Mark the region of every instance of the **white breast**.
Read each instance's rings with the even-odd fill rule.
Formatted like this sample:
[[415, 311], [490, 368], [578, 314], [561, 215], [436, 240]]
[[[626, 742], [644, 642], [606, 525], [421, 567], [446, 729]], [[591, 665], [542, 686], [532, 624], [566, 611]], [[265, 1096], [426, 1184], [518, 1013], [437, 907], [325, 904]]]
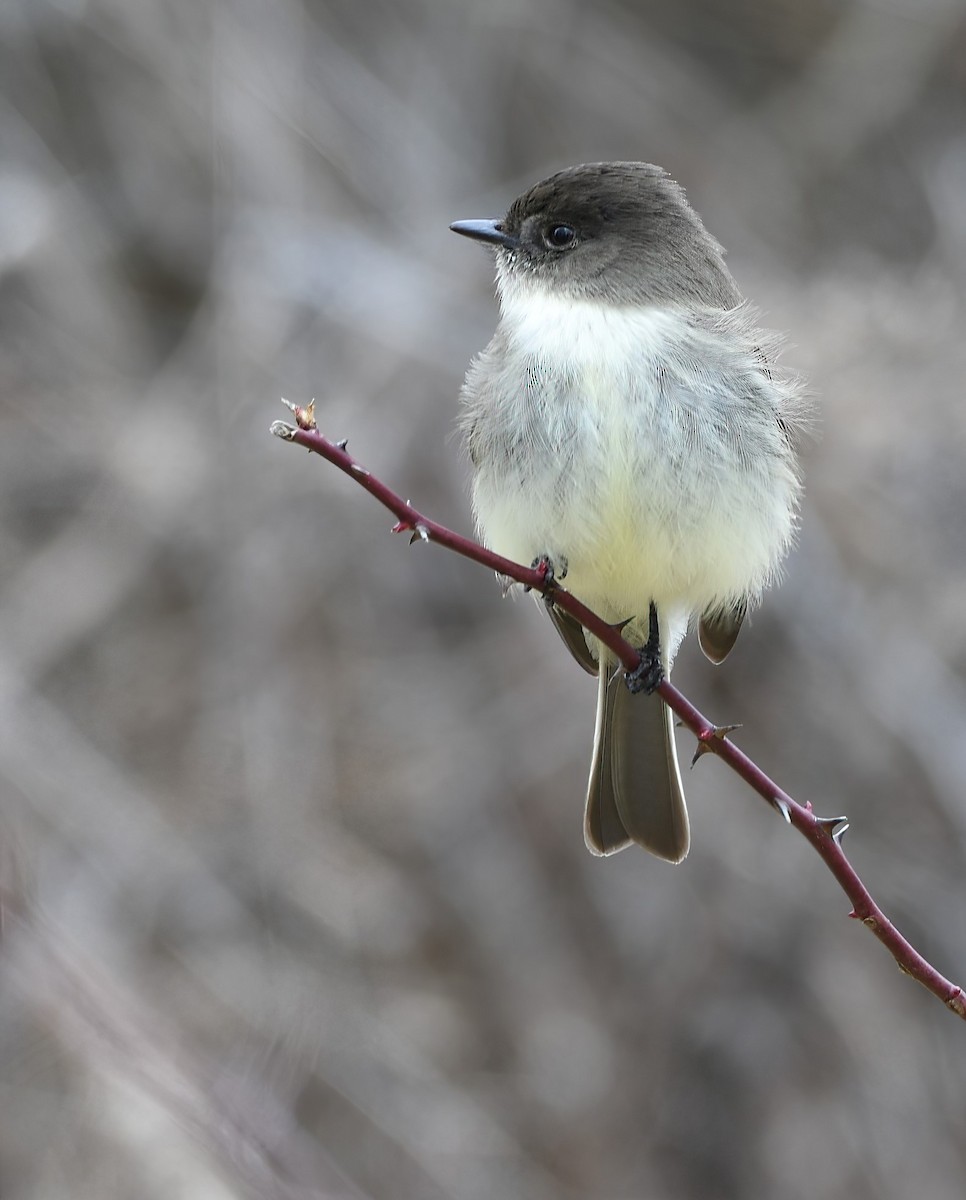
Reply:
[[[618, 308], [561, 298], [512, 281], [503, 288], [501, 332], [506, 340], [500, 384], [473, 409], [473, 421], [495, 421], [505, 430], [526, 427], [526, 452], [509, 463], [500, 455], [478, 462], [473, 500], [486, 543], [507, 556], [528, 563], [540, 553], [569, 561], [568, 587], [608, 619], [645, 615], [651, 598], [678, 625], [710, 603], [760, 591], [791, 538], [797, 487], [773, 410], [729, 388], [730, 348], [701, 332], [674, 310], [638, 307]], [[757, 452], [742, 458], [741, 447], [745, 431]]]

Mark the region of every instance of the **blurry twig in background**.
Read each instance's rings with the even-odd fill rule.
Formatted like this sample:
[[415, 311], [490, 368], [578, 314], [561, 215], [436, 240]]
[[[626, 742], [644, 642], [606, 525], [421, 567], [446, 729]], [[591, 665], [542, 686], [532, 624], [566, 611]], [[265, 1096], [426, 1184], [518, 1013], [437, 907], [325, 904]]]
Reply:
[[[900, 933], [880, 909], [843, 852], [841, 841], [849, 826], [846, 817], [826, 818], [817, 817], [808, 802], [803, 806], [785, 792], [727, 737], [727, 729], [714, 726], [666, 677], [657, 688], [665, 702], [697, 737], [699, 745], [695, 757], [713, 751], [811, 843], [854, 906], [851, 916], [861, 920], [890, 951], [901, 969], [939, 998], [959, 1017], [966, 1020], [966, 997], [962, 988], [941, 975]], [[425, 517], [353, 459], [346, 451], [346, 441], [332, 443], [317, 430], [313, 402], [304, 408], [283, 401], [294, 413], [297, 426], [276, 420], [270, 431], [281, 439], [299, 444], [329, 461], [361, 485], [399, 519], [392, 532], [411, 532], [414, 540], [432, 541], [548, 597], [572, 616], [616, 655], [627, 671], [632, 673], [641, 663], [640, 653], [613, 627], [555, 582], [543, 563], [529, 568], [503, 557]]]
[[[125, 1112], [145, 1159], [163, 1162], [171, 1178], [193, 1194], [226, 1195], [211, 1165], [220, 1165], [242, 1195], [287, 1200], [368, 1200], [370, 1193], [349, 1177], [302, 1128], [265, 1078], [253, 1078], [185, 1052], [168, 1020], [160, 1010], [139, 1008], [131, 996], [40, 912], [12, 910], [8, 915], [8, 937], [17, 943], [16, 989], [43, 1011], [59, 1013], [67, 1042], [93, 1068], [97, 1082], [92, 1088], [104, 1108]], [[164, 1157], [168, 1149], [156, 1130], [163, 1113], [173, 1118], [180, 1135], [181, 1162], [175, 1167]], [[210, 1162], [191, 1151], [204, 1148], [212, 1158]]]

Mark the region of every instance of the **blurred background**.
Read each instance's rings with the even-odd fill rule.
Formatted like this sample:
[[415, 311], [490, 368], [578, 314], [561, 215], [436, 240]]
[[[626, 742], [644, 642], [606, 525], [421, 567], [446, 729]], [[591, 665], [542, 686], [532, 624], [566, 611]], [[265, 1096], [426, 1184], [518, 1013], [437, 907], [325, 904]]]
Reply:
[[529, 599], [503, 599], [491, 575], [438, 549], [388, 537], [391, 518], [335, 469], [268, 436], [282, 397], [318, 400], [319, 426], [431, 516], [469, 532], [468, 473], [453, 435], [459, 382], [495, 325], [491, 262], [446, 229], [451, 219], [499, 214], [522, 188], [566, 164], [614, 158], [655, 160], [680, 180], [770, 325], [790, 332], [789, 357], [822, 400], [822, 436], [809, 447], [801, 545], [720, 672], [686, 645], [675, 681], [798, 798], [853, 822], [846, 848], [879, 903], [943, 973], [966, 977], [966, 288], [966, 13], [960, 0], [648, 0], [587, 5], [576, 0], [6, 0], [0, 9], [0, 896], [0, 1189], [5, 1198], [249, 1197], [588, 1200], [963, 1196], [965, 1030], [938, 1001], [900, 975], [806, 843], [712, 759], [688, 776], [694, 849], [678, 869], [631, 851], [603, 862], [587, 855], [580, 825], [596, 694]]

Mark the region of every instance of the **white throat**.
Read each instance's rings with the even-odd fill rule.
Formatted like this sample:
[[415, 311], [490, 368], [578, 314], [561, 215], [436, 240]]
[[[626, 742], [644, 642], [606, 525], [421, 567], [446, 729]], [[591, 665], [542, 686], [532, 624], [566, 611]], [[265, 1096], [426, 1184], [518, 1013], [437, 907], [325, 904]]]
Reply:
[[683, 315], [673, 309], [636, 305], [619, 306], [562, 295], [543, 287], [528, 278], [500, 276], [499, 283], [502, 330], [517, 352], [549, 358], [559, 367], [565, 364], [584, 369], [598, 365], [609, 374], [624, 364], [641, 364], [642, 358], [660, 355], [663, 347], [684, 327]]

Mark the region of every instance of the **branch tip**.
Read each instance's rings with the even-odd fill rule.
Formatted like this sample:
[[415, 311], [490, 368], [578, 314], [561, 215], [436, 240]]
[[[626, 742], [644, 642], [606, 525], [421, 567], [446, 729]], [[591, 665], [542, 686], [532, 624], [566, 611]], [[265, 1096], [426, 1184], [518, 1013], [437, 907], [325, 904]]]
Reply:
[[308, 405], [303, 407], [295, 404], [280, 396], [281, 403], [293, 413], [298, 427], [306, 431], [317, 431], [317, 426], [315, 418], [315, 399], [313, 398]]
[[297, 432], [297, 428], [281, 420], [277, 420], [271, 423], [270, 430], [271, 434], [284, 440], [292, 441]]

